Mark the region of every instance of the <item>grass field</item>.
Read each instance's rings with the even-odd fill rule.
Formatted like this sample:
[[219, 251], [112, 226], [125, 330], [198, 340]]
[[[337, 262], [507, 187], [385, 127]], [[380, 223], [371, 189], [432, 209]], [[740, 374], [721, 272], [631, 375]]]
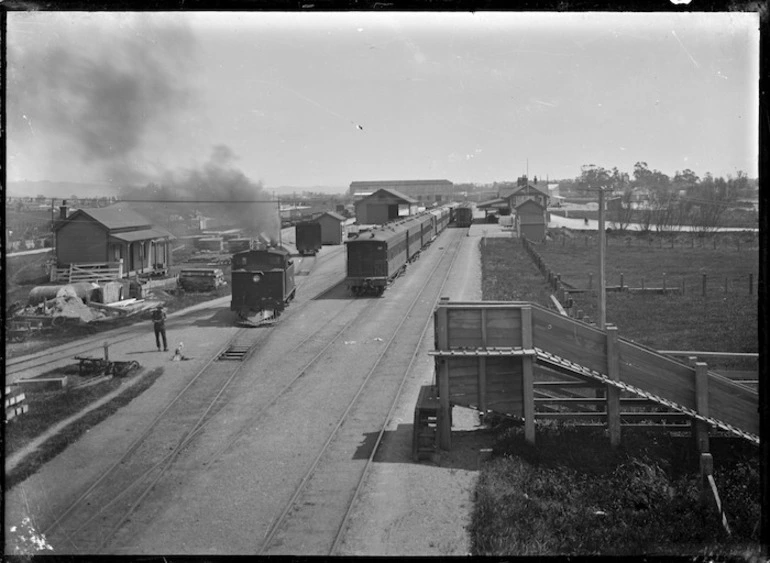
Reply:
[[[694, 248], [651, 245], [629, 246], [609, 243], [605, 256], [606, 286], [619, 286], [622, 274], [624, 286], [684, 288], [684, 295], [636, 294], [625, 292], [608, 292], [606, 298], [606, 322], [617, 325], [620, 335], [656, 349], [734, 352], [757, 352], [758, 341], [757, 318], [758, 305], [757, 286], [759, 264], [757, 249], [744, 247], [741, 251], [725, 246]], [[598, 247], [582, 245], [574, 240], [572, 244], [556, 241], [534, 245], [551, 270], [560, 274], [563, 281], [576, 288], [589, 288], [589, 272], [593, 289], [598, 287]], [[595, 293], [573, 293], [576, 307], [595, 320], [597, 299]]]
[[[759, 559], [759, 451], [752, 444], [736, 439], [712, 440], [716, 480], [732, 531], [730, 536], [722, 528], [716, 514], [701, 505], [698, 460], [691, 438], [676, 438], [658, 433], [624, 430], [621, 446], [613, 449], [603, 429], [585, 429], [567, 423], [537, 422], [536, 446], [525, 442], [522, 427], [506, 418], [497, 422], [494, 457], [481, 468], [470, 529], [473, 555], [671, 555], [686, 556], [727, 555], [747, 560]], [[744, 292], [725, 295], [714, 292], [705, 298], [693, 291], [683, 297], [617, 294], [608, 295], [607, 319], [619, 325], [619, 334], [656, 348], [734, 351], [756, 351], [757, 329], [756, 296]], [[518, 239], [488, 239], [482, 247], [482, 283], [484, 300], [531, 300], [548, 307], [550, 290]], [[608, 272], [651, 276], [667, 271], [686, 276], [703, 271], [714, 276], [757, 272], [757, 253], [691, 254], [672, 254], [659, 249], [636, 249], [610, 254]], [[537, 250], [567, 282], [582, 287], [595, 249], [584, 254], [577, 248], [550, 244]], [[590, 297], [581, 306], [593, 315]]]

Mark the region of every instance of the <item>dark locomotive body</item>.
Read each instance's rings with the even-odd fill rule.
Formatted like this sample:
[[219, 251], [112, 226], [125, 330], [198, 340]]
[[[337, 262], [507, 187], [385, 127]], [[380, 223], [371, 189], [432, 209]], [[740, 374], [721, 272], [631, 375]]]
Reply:
[[378, 295], [382, 294], [389, 283], [405, 269], [407, 263], [415, 259], [423, 248], [429, 244], [445, 228], [449, 220], [449, 209], [440, 208], [398, 221], [389, 223], [362, 233], [358, 236], [347, 241], [347, 287], [356, 295], [371, 293]]
[[295, 294], [294, 265], [289, 253], [284, 248], [271, 247], [266, 249], [245, 251], [234, 254], [232, 258], [232, 289], [231, 310], [236, 312], [241, 319], [246, 322], [256, 323], [278, 317]]
[[296, 247], [299, 254], [304, 255], [315, 255], [322, 247], [322, 229], [320, 223], [312, 221], [305, 221], [295, 224], [295, 235]]

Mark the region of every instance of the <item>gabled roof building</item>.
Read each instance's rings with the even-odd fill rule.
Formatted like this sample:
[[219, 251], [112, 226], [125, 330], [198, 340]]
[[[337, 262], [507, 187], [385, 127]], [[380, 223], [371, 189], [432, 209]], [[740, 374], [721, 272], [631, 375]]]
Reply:
[[105, 208], [79, 209], [68, 216], [66, 206], [62, 206], [60, 216], [54, 227], [56, 257], [58, 268], [74, 265], [89, 265], [122, 262], [121, 272], [124, 277], [133, 275], [166, 272], [171, 264], [171, 254], [170, 241], [175, 238], [171, 233], [161, 227], [155, 226], [146, 218], [125, 206], [117, 205]]
[[355, 202], [355, 213], [358, 224], [382, 224], [406, 216], [416, 214], [418, 207], [418, 201], [398, 191], [391, 189], [382, 188], [362, 199]]

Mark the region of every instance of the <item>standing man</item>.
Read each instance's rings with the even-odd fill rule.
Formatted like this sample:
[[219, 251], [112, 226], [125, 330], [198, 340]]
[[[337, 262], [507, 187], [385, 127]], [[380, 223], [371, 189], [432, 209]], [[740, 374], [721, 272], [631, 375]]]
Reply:
[[153, 312], [152, 317], [157, 348], [161, 352], [161, 336], [163, 343], [163, 350], [168, 352], [167, 343], [167, 339], [165, 329], [166, 312], [163, 309], [163, 305], [159, 304]]

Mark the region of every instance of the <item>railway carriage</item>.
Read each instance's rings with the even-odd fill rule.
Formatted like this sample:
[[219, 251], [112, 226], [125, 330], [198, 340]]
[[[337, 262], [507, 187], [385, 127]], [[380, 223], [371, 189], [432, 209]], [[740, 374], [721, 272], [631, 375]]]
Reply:
[[454, 209], [454, 213], [455, 225], [458, 227], [470, 227], [472, 223], [473, 217], [473, 212], [471, 206], [462, 206]]
[[439, 219], [444, 215], [444, 224], [448, 221], [449, 213], [446, 209], [443, 213], [428, 212], [399, 221], [386, 224], [356, 236], [347, 241], [347, 286], [356, 295], [371, 293], [381, 295], [389, 283], [404, 270], [407, 264], [417, 258], [421, 250], [431, 242], [440, 232], [442, 223]]
[[295, 295], [294, 264], [288, 251], [281, 247], [271, 247], [264, 249], [243, 251], [233, 255], [231, 276], [232, 284], [231, 311], [235, 311], [243, 323], [254, 325], [278, 317]]
[[449, 222], [450, 218], [450, 207], [441, 207], [433, 209], [428, 212], [433, 216], [434, 220], [434, 232], [433, 236], [434, 238], [444, 230], [447, 226]]

